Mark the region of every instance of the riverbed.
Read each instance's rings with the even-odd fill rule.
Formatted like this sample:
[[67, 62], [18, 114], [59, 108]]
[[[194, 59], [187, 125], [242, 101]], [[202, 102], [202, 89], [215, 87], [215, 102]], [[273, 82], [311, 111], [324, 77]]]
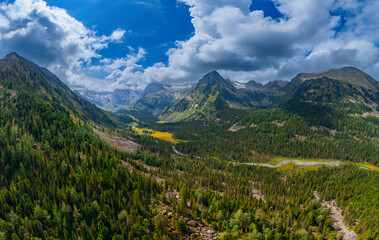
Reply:
[[290, 163], [301, 166], [308, 166], [323, 165], [327, 165], [335, 167], [342, 165], [346, 164], [345, 163], [338, 161], [327, 161], [329, 162], [323, 161], [310, 161], [292, 160], [284, 160], [279, 162], [275, 165], [270, 164], [266, 163], [247, 163], [248, 165], [261, 166], [265, 167], [276, 168]]

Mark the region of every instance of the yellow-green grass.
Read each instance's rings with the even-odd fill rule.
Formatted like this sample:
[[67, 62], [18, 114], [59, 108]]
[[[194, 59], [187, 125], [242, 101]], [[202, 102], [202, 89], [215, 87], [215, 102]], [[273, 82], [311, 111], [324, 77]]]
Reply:
[[284, 173], [300, 173], [309, 171], [313, 171], [318, 169], [321, 167], [327, 167], [331, 168], [333, 166], [327, 165], [321, 165], [305, 166], [301, 166], [293, 163], [290, 163], [283, 165], [276, 168], [277, 171]]
[[297, 167], [299, 166], [292, 163], [288, 163], [288, 164], [283, 165], [276, 168], [277, 170], [281, 172], [288, 171], [292, 171]]
[[173, 138], [173, 134], [168, 132], [161, 132], [150, 129], [144, 128], [139, 129], [139, 128], [134, 127], [133, 129], [140, 135], [146, 135], [151, 136], [158, 139], [174, 143], [182, 142], [183, 141]]
[[167, 123], [169, 122], [165, 121], [162, 120], [155, 123], [162, 124]]
[[164, 132], [153, 132], [155, 133], [151, 134], [152, 137], [166, 141], [172, 142], [174, 143], [178, 142], [177, 140], [173, 138], [173, 134], [172, 133]]

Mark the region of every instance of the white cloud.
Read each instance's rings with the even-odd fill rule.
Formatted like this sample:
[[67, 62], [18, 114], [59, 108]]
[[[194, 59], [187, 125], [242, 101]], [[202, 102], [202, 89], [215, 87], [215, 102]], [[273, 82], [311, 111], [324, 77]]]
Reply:
[[115, 42], [120, 42], [124, 36], [126, 32], [126, 31], [122, 29], [118, 29], [116, 30], [111, 34], [110, 39]]
[[348, 65], [352, 65], [360, 68], [366, 70], [377, 63], [379, 58], [379, 50], [373, 43], [363, 40], [357, 40], [344, 42], [340, 39], [333, 39], [324, 42], [315, 47], [310, 55], [306, 57], [302, 57], [294, 58], [289, 61], [285, 62], [277, 72], [278, 76], [292, 77], [294, 73], [303, 72], [320, 72], [330, 68], [347, 66]]
[[109, 42], [120, 42], [125, 34], [125, 30], [119, 29], [115, 30], [111, 36], [98, 36], [96, 32], [87, 28], [83, 24], [72, 17], [63, 9], [49, 6], [42, 0], [16, 0], [12, 3], [0, 3], [0, 54], [4, 55], [12, 51], [16, 51], [25, 57], [39, 64], [47, 67], [68, 83], [71, 87], [84, 86], [89, 85], [98, 88], [102, 88], [98, 84], [98, 79], [94, 79], [84, 74], [82, 69], [91, 65], [94, 58], [101, 58], [98, 51], [108, 47]]
[[[316, 72], [347, 65], [357, 66], [379, 78], [379, 73], [376, 69], [379, 64], [379, 32], [376, 28], [379, 24], [379, 2], [374, 0], [365, 1], [355, 0], [272, 0], [284, 17], [280, 19], [267, 18], [262, 11], [249, 11], [251, 0], [177, 0], [188, 5], [195, 31], [192, 37], [185, 41], [178, 41], [175, 47], [167, 51], [168, 63], [157, 63], [150, 67], [144, 69], [140, 63], [146, 56], [146, 52], [142, 47], [135, 51], [132, 47], [124, 58], [106, 59], [99, 54], [99, 50], [107, 48], [110, 42], [121, 43], [126, 33], [125, 29], [117, 29], [109, 36], [100, 36], [69, 15], [63, 9], [47, 6], [43, 0], [17, 0], [12, 4], [0, 4], [0, 53], [4, 55], [4, 49], [22, 52], [26, 57], [48, 67], [69, 83], [71, 87], [98, 90], [133, 87], [142, 87], [153, 81], [168, 81], [172, 83], [195, 81], [209, 71], [218, 70], [228, 78], [243, 81], [254, 79], [260, 81], [275, 79], [289, 79], [299, 72]], [[344, 12], [344, 27], [339, 26], [343, 22], [341, 17], [333, 13]], [[99, 64], [93, 64], [97, 57]], [[143, 4], [148, 1], [138, 1]]]
[[194, 72], [203, 74], [214, 69], [230, 73], [234, 72], [241, 77], [241, 72], [246, 72], [246, 77], [252, 77], [252, 72], [263, 71], [270, 69], [278, 69], [283, 62], [296, 56], [301, 55], [315, 44], [331, 37], [335, 34], [331, 29], [336, 23], [335, 17], [330, 16], [328, 9], [329, 5], [328, 1], [321, 2], [316, 0], [277, 0], [278, 8], [287, 18], [276, 20], [264, 16], [262, 11], [249, 12], [250, 1], [241, 0], [233, 1], [223, 1], [201, 0], [197, 1], [181, 0], [191, 6], [190, 10], [195, 29], [195, 35], [187, 41], [179, 43], [179, 47], [170, 51], [169, 58], [169, 67], [174, 71], [184, 71], [182, 75], [190, 77]]
[[[379, 34], [377, 30], [379, 5], [379, 1], [337, 0], [274, 0], [278, 9], [285, 17], [281, 19], [273, 19], [269, 17], [265, 17], [262, 11], [249, 11], [250, 1], [244, 0], [180, 0], [190, 6], [190, 12], [195, 30], [195, 35], [185, 42], [178, 42], [177, 47], [168, 51], [169, 63], [165, 70], [170, 78], [178, 81], [195, 80], [203, 74], [213, 70], [219, 70], [226, 76], [232, 79], [243, 81], [254, 79], [262, 81], [273, 79], [289, 79], [299, 72], [317, 72], [332, 68], [353, 65], [369, 71], [379, 61], [378, 48]], [[346, 12], [346, 25], [341, 31], [335, 32], [341, 22], [341, 17], [330, 13], [337, 10]]]
[[[136, 82], [143, 85], [153, 81], [164, 81], [177, 82], [196, 81], [204, 74], [213, 70], [219, 70], [225, 77], [241, 81], [247, 81], [253, 79], [260, 81], [266, 81], [274, 79], [289, 79], [300, 72], [318, 72], [332, 68], [353, 65], [375, 74], [371, 67], [378, 63], [379, 56], [377, 44], [379, 37], [376, 29], [379, 23], [379, 18], [376, 13], [379, 9], [379, 2], [373, 1], [366, 3], [356, 0], [274, 0], [278, 9], [285, 17], [278, 19], [267, 18], [262, 11], [249, 12], [250, 0], [179, 0], [190, 6], [190, 13], [195, 30], [194, 35], [186, 41], [178, 41], [175, 48], [171, 49], [167, 52], [169, 59], [167, 65], [159, 64], [133, 74], [127, 67], [124, 71], [115, 70], [117, 74], [108, 75], [117, 79], [117, 84]], [[341, 23], [341, 17], [330, 13], [337, 10], [347, 12], [346, 27], [340, 31], [335, 31]]]
[[8, 28], [10, 23], [6, 17], [0, 14], [0, 29], [3, 28]]

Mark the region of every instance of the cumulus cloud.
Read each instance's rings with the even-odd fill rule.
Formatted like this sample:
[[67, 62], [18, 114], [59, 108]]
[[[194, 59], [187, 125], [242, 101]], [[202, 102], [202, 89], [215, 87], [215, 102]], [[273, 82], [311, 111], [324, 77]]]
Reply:
[[[182, 71], [182, 77], [190, 77], [195, 73], [204, 73], [213, 69], [220, 70], [228, 77], [242, 81], [246, 81], [253, 78], [261, 81], [270, 80], [266, 77], [279, 78], [288, 78], [301, 71], [322, 71], [329, 68], [350, 65], [366, 68], [379, 60], [373, 32], [379, 18], [374, 14], [379, 8], [377, 1], [372, 5], [356, 1], [308, 0], [276, 0], [275, 4], [284, 17], [280, 19], [265, 17], [262, 11], [248, 11], [250, 1], [242, 0], [231, 1], [193, 0], [180, 0], [190, 6], [190, 11], [195, 29], [195, 35], [187, 41], [178, 43], [178, 47], [169, 51], [169, 67], [174, 71]], [[345, 33], [335, 32], [341, 20], [339, 16], [335, 16], [330, 12], [346, 7], [346, 11], [357, 11], [347, 20]], [[356, 10], [357, 5], [361, 10]], [[367, 24], [371, 25], [366, 29]]]
[[[195, 31], [193, 36], [185, 41], [178, 41], [175, 48], [171, 49], [167, 52], [168, 58], [168, 64], [158, 64], [134, 75], [140, 83], [147, 83], [153, 81], [162, 81], [178, 82], [195, 81], [209, 71], [218, 70], [226, 77], [236, 80], [243, 81], [254, 79], [262, 82], [274, 79], [290, 79], [300, 72], [318, 72], [333, 68], [351, 65], [361, 68], [378, 77], [377, 72], [373, 66], [378, 65], [379, 59], [378, 47], [379, 35], [377, 28], [379, 21], [377, 13], [379, 6], [379, 1], [339, 0], [274, 0], [275, 4], [284, 17], [277, 19], [266, 17], [262, 11], [249, 11], [251, 0], [179, 0], [190, 7], [190, 13]], [[130, 73], [123, 75], [118, 75], [119, 82], [126, 79], [130, 82], [133, 77]], [[335, 13], [339, 12], [345, 12], [344, 16]]]
[[82, 69], [91, 65], [93, 59], [101, 58], [97, 51], [108, 47], [109, 42], [120, 42], [125, 34], [125, 30], [119, 29], [115, 30], [110, 36], [97, 36], [96, 32], [85, 27], [83, 24], [72, 17], [63, 9], [49, 6], [42, 0], [16, 0], [12, 3], [2, 3], [0, 6], [0, 54], [4, 55], [11, 51], [15, 51], [32, 60], [39, 64], [47, 67], [67, 82], [73, 87], [86, 86], [94, 86], [96, 79], [87, 76], [83, 76]]
[[[70, 87], [98, 90], [121, 88], [141, 88], [154, 81], [160, 81], [174, 83], [193, 82], [209, 71], [218, 70], [226, 77], [240, 81], [247, 81], [253, 79], [260, 81], [266, 81], [274, 79], [289, 79], [299, 72], [318, 72], [332, 68], [353, 65], [369, 72], [378, 78], [379, 54], [379, 33], [377, 29], [379, 22], [379, 2], [374, 0], [364, 1], [354, 0], [272, 0], [283, 16], [277, 20], [267, 16], [261, 11], [250, 11], [251, 0], [177, 0], [188, 6], [194, 29], [193, 36], [186, 40], [176, 42], [176, 46], [167, 52], [168, 61], [145, 68], [139, 62], [146, 58], [146, 51], [140, 47], [136, 50], [131, 47], [123, 58], [107, 59], [99, 55], [99, 50], [107, 48], [110, 42], [121, 43], [126, 33], [124, 29], [117, 29], [109, 36], [98, 36], [95, 31], [87, 29], [83, 24], [67, 14], [65, 10], [49, 6], [42, 0], [17, 0], [12, 4], [0, 4], [0, 54], [5, 49], [21, 52], [33, 60], [38, 56], [38, 63], [46, 65], [69, 83]], [[93, 59], [98, 59], [95, 64]]]
[[121, 41], [123, 38], [126, 32], [126, 31], [122, 29], [118, 29], [116, 30], [111, 34], [110, 39], [115, 42], [121, 42]]

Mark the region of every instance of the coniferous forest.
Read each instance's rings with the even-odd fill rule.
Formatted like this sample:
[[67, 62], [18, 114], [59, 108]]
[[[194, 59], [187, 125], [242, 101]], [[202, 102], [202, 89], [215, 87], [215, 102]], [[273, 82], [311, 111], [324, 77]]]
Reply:
[[[346, 225], [357, 234], [357, 239], [379, 239], [379, 174], [377, 170], [379, 151], [378, 145], [379, 125], [378, 118], [355, 116], [366, 111], [363, 106], [324, 104], [311, 107], [305, 102], [292, 102], [268, 109], [242, 110], [226, 108], [211, 119], [201, 118], [171, 123], [159, 123], [139, 120], [140, 127], [145, 127], [164, 132], [172, 132], [175, 139], [182, 140], [176, 144], [146, 135], [137, 134], [128, 124], [135, 119], [127, 115], [116, 115], [97, 110], [95, 106], [74, 97], [68, 102], [63, 101], [57, 87], [38, 69], [21, 59], [21, 63], [7, 66], [1, 71], [0, 114], [0, 239], [230, 239], [343, 239], [343, 235], [333, 223], [332, 210], [323, 204], [334, 200], [341, 211]], [[347, 164], [336, 167], [326, 165], [314, 167], [287, 165], [277, 168], [247, 165], [246, 162], [266, 162], [277, 156], [298, 158], [339, 159]], [[141, 146], [136, 152], [126, 152], [101, 138], [93, 129], [132, 140]], [[374, 169], [361, 168], [352, 163], [366, 163]], [[227, 130], [235, 124], [241, 128], [237, 131]], [[77, 104], [81, 106], [76, 113], [70, 109]], [[315, 198], [316, 191], [320, 199]]]

